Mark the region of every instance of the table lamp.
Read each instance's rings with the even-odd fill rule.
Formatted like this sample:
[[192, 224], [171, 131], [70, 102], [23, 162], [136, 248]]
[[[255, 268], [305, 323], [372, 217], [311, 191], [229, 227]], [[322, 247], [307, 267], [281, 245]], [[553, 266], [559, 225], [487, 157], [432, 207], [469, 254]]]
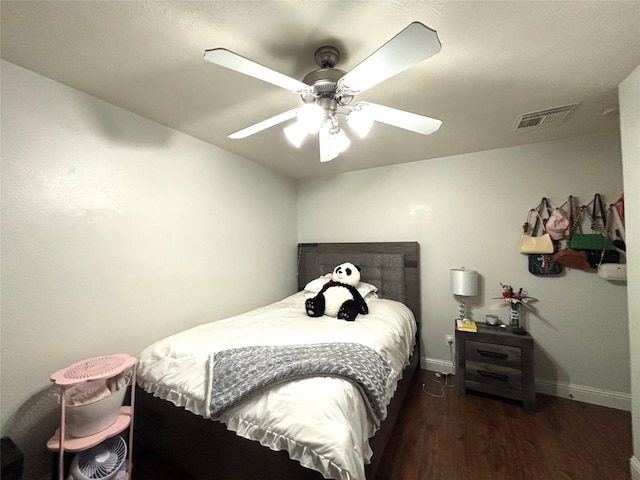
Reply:
[[469, 270], [464, 268], [450, 270], [450, 288], [452, 295], [461, 297], [460, 310], [460, 319], [463, 323], [468, 324], [474, 323], [471, 318], [471, 314], [466, 304], [466, 297], [476, 296], [478, 292], [477, 281], [477, 272], [474, 270]]

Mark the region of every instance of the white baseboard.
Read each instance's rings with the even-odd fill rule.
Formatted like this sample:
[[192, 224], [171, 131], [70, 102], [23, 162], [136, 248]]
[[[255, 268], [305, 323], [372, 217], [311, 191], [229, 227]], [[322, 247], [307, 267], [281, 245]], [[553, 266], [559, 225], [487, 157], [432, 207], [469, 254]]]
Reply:
[[633, 456], [630, 461], [631, 473], [631, 479], [634, 480], [640, 480], [640, 459], [637, 458], [639, 457]]
[[536, 392], [579, 401], [627, 411], [631, 411], [631, 394], [607, 390], [586, 386], [554, 381], [543, 379], [536, 379]]
[[452, 362], [444, 360], [429, 358], [421, 357], [420, 362], [420, 369], [443, 373], [451, 374], [455, 374], [455, 368]]
[[[631, 396], [630, 394], [562, 382], [553, 381], [544, 379], [536, 379], [535, 385], [535, 389], [538, 393], [560, 397], [597, 405], [629, 411], [631, 410]], [[455, 373], [454, 365], [449, 361], [438, 359], [422, 357], [420, 364], [421, 369], [445, 373]], [[634, 480], [640, 480], [640, 478]]]

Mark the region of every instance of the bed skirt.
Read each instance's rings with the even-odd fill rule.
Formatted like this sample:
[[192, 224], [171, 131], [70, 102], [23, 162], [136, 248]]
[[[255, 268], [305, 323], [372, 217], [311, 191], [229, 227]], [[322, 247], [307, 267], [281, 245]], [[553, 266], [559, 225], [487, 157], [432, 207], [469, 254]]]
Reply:
[[[324, 478], [320, 473], [306, 468], [290, 459], [286, 451], [272, 451], [256, 442], [237, 436], [222, 423], [205, 419], [148, 393], [136, 386], [135, 432], [134, 439], [135, 443], [134, 454], [154, 456], [183, 471], [198, 480], [204, 479], [263, 480], [319, 480]], [[387, 417], [374, 437], [369, 440], [374, 453], [370, 463], [365, 469], [367, 480], [373, 480], [407, 392], [419, 364], [419, 348], [416, 348], [409, 364], [405, 369], [394, 396], [389, 405]]]

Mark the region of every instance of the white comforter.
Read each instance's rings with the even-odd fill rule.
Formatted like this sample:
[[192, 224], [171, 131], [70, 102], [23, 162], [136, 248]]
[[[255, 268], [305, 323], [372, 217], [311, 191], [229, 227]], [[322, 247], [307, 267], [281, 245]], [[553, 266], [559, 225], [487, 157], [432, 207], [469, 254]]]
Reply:
[[[400, 302], [375, 298], [368, 302], [370, 314], [358, 316], [355, 322], [348, 322], [329, 317], [310, 318], [304, 312], [304, 293], [300, 292], [281, 301], [234, 317], [198, 326], [159, 341], [143, 350], [139, 357], [138, 383], [144, 390], [201, 416], [207, 416], [206, 405], [208, 358], [211, 353], [230, 348], [257, 345], [279, 345], [321, 343], [335, 341], [360, 343], [374, 349], [388, 362], [392, 370], [388, 393], [390, 399], [413, 350], [416, 328], [413, 313]], [[359, 389], [350, 381], [333, 377], [314, 377], [294, 381], [277, 386], [226, 411], [219, 419], [240, 436], [257, 441], [274, 450], [287, 450], [291, 458], [297, 460], [304, 466], [321, 472], [325, 477], [343, 480], [364, 480], [364, 464], [369, 463], [372, 453], [368, 441], [378, 427], [369, 415]]]

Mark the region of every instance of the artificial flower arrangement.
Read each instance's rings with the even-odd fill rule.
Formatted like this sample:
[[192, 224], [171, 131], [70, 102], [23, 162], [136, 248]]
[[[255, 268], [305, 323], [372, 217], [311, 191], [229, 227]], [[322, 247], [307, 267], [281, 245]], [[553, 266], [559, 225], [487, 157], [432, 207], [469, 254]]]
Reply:
[[512, 286], [500, 283], [503, 290], [502, 297], [496, 297], [504, 299], [504, 303], [510, 306], [510, 325], [514, 333], [520, 334], [524, 334], [525, 330], [520, 325], [520, 306], [523, 305], [531, 310], [535, 310], [535, 308], [529, 303], [538, 299], [528, 296], [527, 292], [520, 288], [516, 293]]
[[529, 303], [538, 299], [528, 296], [527, 292], [520, 288], [516, 293], [512, 286], [500, 283], [503, 290], [502, 297], [497, 298], [503, 298], [505, 303], [506, 304], [510, 305], [511, 309], [518, 310], [521, 304], [532, 310], [535, 308]]

